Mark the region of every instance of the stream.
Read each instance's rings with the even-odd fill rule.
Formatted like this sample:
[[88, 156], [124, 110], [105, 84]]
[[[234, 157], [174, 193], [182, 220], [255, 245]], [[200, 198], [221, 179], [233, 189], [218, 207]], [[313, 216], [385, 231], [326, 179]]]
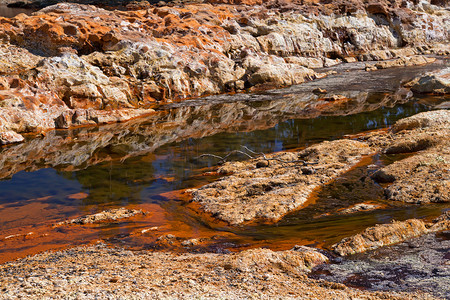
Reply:
[[[219, 178], [215, 172], [218, 160], [211, 158], [198, 158], [200, 154], [209, 153], [222, 156], [243, 146], [264, 153], [299, 149], [318, 142], [337, 139], [345, 136], [389, 127], [397, 120], [424, 111], [448, 107], [449, 98], [445, 96], [415, 96], [400, 87], [401, 83], [422, 72], [448, 65], [448, 60], [430, 66], [384, 70], [368, 73], [354, 68], [357, 64], [349, 66], [348, 72], [341, 66], [336, 67], [338, 74], [332, 77], [284, 89], [256, 93], [215, 96], [163, 106], [154, 115], [120, 124], [52, 131], [43, 136], [28, 136], [25, 143], [0, 148], [0, 263], [42, 251], [89, 243], [99, 240], [133, 249], [171, 249], [175, 251], [212, 252], [227, 252], [256, 247], [267, 247], [278, 250], [290, 249], [295, 245], [306, 245], [327, 249], [335, 242], [375, 224], [412, 218], [432, 218], [441, 214], [449, 206], [444, 204], [432, 204], [425, 206], [389, 203], [384, 199], [382, 188], [367, 176], [377, 169], [400, 158], [387, 155], [376, 155], [317, 192], [305, 208], [291, 213], [275, 224], [259, 223], [234, 227], [217, 221], [190, 203], [186, 189], [199, 187]], [[134, 208], [148, 211], [146, 215], [122, 221], [85, 226], [53, 227], [55, 223], [83, 215], [121, 207]], [[182, 239], [203, 238], [208, 241], [192, 248], [161, 246], [156, 239], [164, 234], [172, 234]], [[351, 100], [341, 103], [318, 101], [310, 91], [319, 86], [346, 96]], [[378, 210], [344, 215], [339, 214], [340, 210], [362, 202], [370, 202], [380, 206]], [[332, 277], [338, 265], [314, 273], [317, 278], [347, 282], [352, 275]], [[355, 279], [351, 285], [363, 288], [383, 289], [390, 287], [382, 284], [368, 286]], [[368, 257], [361, 257], [355, 262], [368, 261]], [[236, 160], [246, 158], [235, 155]], [[404, 288], [397, 283], [396, 289]], [[437, 283], [436, 289], [443, 287]]]

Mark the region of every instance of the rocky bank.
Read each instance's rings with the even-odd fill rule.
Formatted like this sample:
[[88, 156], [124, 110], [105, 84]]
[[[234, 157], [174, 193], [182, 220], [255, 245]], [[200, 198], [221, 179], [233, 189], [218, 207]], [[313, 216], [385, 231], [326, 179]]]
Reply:
[[11, 133], [38, 132], [53, 128], [67, 128], [71, 126], [100, 124], [121, 121], [151, 113], [151, 107], [168, 101], [243, 90], [256, 86], [267, 88], [297, 84], [327, 75], [320, 68], [353, 61], [391, 61], [374, 68], [428, 63], [433, 60], [415, 55], [424, 54], [448, 54], [449, 11], [439, 2], [384, 1], [375, 3], [369, 1], [297, 2], [282, 1], [229, 3], [213, 3], [181, 4], [173, 3], [169, 6], [149, 6], [129, 11], [107, 10], [88, 5], [63, 3], [47, 7], [30, 16], [20, 14], [13, 18], [0, 18], [0, 112], [2, 143], [18, 142], [17, 138], [6, 139]]
[[255, 249], [233, 254], [178, 254], [158, 252], [151, 253], [146, 251], [133, 252], [117, 248], [109, 248], [102, 244], [92, 246], [80, 247], [53, 253], [44, 253], [13, 262], [0, 265], [0, 299], [20, 298], [37, 299], [60, 297], [69, 299], [109, 298], [114, 299], [129, 298], [176, 299], [196, 298], [207, 299], [257, 299], [261, 298], [282, 299], [428, 299], [436, 299], [428, 294], [420, 293], [382, 292], [370, 292], [349, 288], [342, 284], [331, 283], [326, 281], [309, 279], [306, 275], [312, 267], [327, 260], [325, 256], [311, 248], [297, 247], [293, 250], [276, 252], [266, 249]]
[[412, 219], [400, 222], [394, 222], [390, 224], [382, 224], [366, 229], [363, 233], [347, 238], [332, 246], [333, 251], [342, 256], [359, 253], [402, 242], [409, 239], [421, 236], [426, 234], [450, 229], [450, 211], [448, 211], [432, 222], [426, 222], [416, 219]]

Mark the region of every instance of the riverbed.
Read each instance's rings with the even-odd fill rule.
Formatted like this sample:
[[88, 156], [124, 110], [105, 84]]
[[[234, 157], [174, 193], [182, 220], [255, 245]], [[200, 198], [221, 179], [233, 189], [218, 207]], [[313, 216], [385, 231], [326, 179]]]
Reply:
[[[424, 206], [388, 203], [384, 198], [381, 187], [369, 178], [372, 172], [400, 158], [392, 155], [378, 155], [366, 158], [363, 163], [317, 192], [304, 208], [289, 214], [276, 223], [257, 222], [240, 226], [232, 226], [216, 220], [191, 203], [187, 189], [198, 187], [218, 179], [218, 159], [199, 157], [205, 153], [223, 156], [234, 150], [242, 150], [244, 146], [256, 152], [267, 153], [300, 149], [325, 140], [333, 140], [366, 132], [386, 129], [398, 120], [420, 112], [445, 107], [450, 99], [446, 96], [418, 96], [401, 87], [402, 83], [421, 73], [448, 65], [447, 59], [425, 67], [398, 68], [367, 73], [357, 64], [335, 67], [337, 74], [324, 79], [284, 89], [247, 94], [215, 96], [162, 106], [153, 115], [120, 124], [50, 131], [42, 135], [26, 136], [26, 143], [0, 148], [0, 261], [4, 262], [46, 250], [52, 250], [99, 241], [136, 250], [149, 249], [196, 252], [226, 253], [256, 247], [268, 247], [274, 250], [290, 249], [295, 245], [306, 245], [326, 249], [339, 240], [376, 224], [412, 218], [433, 218], [449, 208], [444, 203]], [[126, 220], [87, 226], [54, 227], [56, 223], [79, 216], [121, 207], [145, 210], [146, 214]], [[343, 102], [318, 101], [311, 92], [318, 87], [325, 88], [329, 93], [343, 95], [347, 100]], [[205, 241], [192, 247], [159, 243], [158, 238], [168, 234], [182, 240], [197, 239]], [[339, 211], [361, 202], [379, 205], [379, 209], [342, 216]], [[245, 156], [234, 155], [231, 160], [247, 159]]]

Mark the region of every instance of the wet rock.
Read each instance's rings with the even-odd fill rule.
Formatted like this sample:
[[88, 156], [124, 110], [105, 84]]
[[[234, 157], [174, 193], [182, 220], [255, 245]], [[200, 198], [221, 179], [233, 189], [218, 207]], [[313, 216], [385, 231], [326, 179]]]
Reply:
[[421, 113], [399, 121], [393, 126], [391, 139], [384, 147], [384, 153], [407, 153], [421, 151], [412, 156], [393, 163], [379, 170], [372, 177], [379, 182], [388, 182], [393, 183], [385, 188], [386, 197], [391, 200], [413, 203], [450, 202], [450, 175], [448, 171], [450, 167], [450, 141], [448, 137], [450, 133], [450, 112], [444, 110]]
[[[448, 288], [449, 283], [449, 258], [450, 240], [445, 238], [440, 234], [429, 233], [421, 237], [410, 239], [402, 243], [381, 248], [344, 259], [336, 264], [324, 264], [313, 270], [312, 278], [336, 282], [359, 287], [365, 290], [380, 291], [402, 291], [413, 292], [418, 290], [429, 293], [428, 298], [448, 299], [450, 295]], [[420, 296], [425, 299], [425, 295]]]
[[269, 166], [269, 161], [265, 160], [261, 160], [257, 162], [256, 165], [257, 168], [264, 168]]
[[345, 97], [347, 96], [341, 95], [333, 94], [335, 95], [326, 96], [328, 97], [323, 98], [323, 100], [332, 102], [335, 101], [341, 101], [349, 98]]
[[377, 225], [374, 227], [370, 227], [360, 234], [357, 234], [349, 238], [345, 238], [338, 243], [333, 245], [332, 248], [334, 252], [342, 256], [363, 252], [385, 246], [390, 245], [404, 241], [407, 239], [423, 235], [428, 232], [424, 222], [420, 220], [413, 219], [401, 222], [395, 222], [388, 224]]
[[177, 244], [179, 245], [179, 238], [176, 236], [172, 234], [167, 234], [159, 236], [156, 240], [156, 246], [160, 248], [169, 248]]
[[420, 93], [446, 94], [450, 93], [450, 68], [446, 68], [438, 72], [425, 74], [414, 81], [414, 84], [412, 84], [411, 89], [413, 92]]
[[[360, 160], [362, 156], [371, 153], [371, 148], [360, 142], [348, 140], [339, 140], [331, 142], [324, 142], [296, 153], [288, 152], [273, 154], [265, 156], [270, 160], [270, 166], [265, 168], [255, 168], [255, 161], [227, 163], [218, 170], [222, 173], [235, 173], [192, 192], [194, 201], [200, 203], [204, 210], [211, 213], [216, 217], [235, 225], [248, 221], [258, 219], [276, 220], [303, 204], [315, 188], [324, 184], [348, 170]], [[305, 175], [302, 170], [305, 165], [311, 164], [315, 171], [311, 174]]]
[[0, 145], [5, 145], [10, 144], [23, 142], [24, 141], [24, 137], [21, 135], [13, 131], [7, 131], [3, 132], [0, 132]]
[[431, 232], [435, 232], [444, 231], [450, 229], [450, 212], [448, 209], [447, 211], [437, 218], [433, 220], [432, 224], [430, 226], [429, 224], [429, 229]]
[[396, 122], [391, 129], [393, 133], [396, 133], [403, 130], [409, 130], [425, 128], [436, 127], [442, 127], [444, 128], [450, 126], [450, 111], [446, 110], [439, 110], [433, 111], [420, 113], [407, 118], [402, 119]]
[[423, 220], [413, 219], [402, 221], [394, 221], [389, 224], [377, 224], [376, 226], [368, 228], [361, 233], [344, 239], [332, 246], [333, 251], [339, 255], [344, 256], [376, 249], [382, 247], [402, 242], [415, 237], [419, 237], [426, 234], [450, 229], [450, 213], [447, 211], [431, 222], [424, 222]]
[[339, 211], [339, 214], [344, 214], [342, 215], [366, 211], [376, 210], [377, 209], [382, 208], [382, 205], [377, 204], [363, 203], [359, 203], [350, 207]]
[[102, 212], [90, 215], [83, 216], [78, 218], [62, 222], [55, 224], [55, 226], [60, 226], [70, 224], [80, 224], [78, 225], [86, 224], [90, 224], [103, 222], [108, 221], [115, 221], [120, 219], [129, 218], [141, 214], [146, 214], [141, 210], [137, 210], [122, 208], [114, 209], [106, 210]]
[[187, 247], [199, 245], [202, 242], [198, 239], [194, 239], [196, 238], [192, 239], [186, 240], [182, 242], [181, 241], [181, 245]]
[[[427, 51], [445, 54], [445, 46], [437, 45], [448, 41], [448, 11], [438, 6], [424, 9], [422, 4], [411, 3], [406, 10], [400, 3], [367, 6], [360, 3], [325, 4], [309, 3], [259, 3], [263, 8], [235, 4], [192, 4], [151, 7], [146, 3], [132, 2], [129, 7], [147, 9], [131, 11], [110, 11], [93, 6], [70, 3], [61, 3], [46, 8], [30, 16], [21, 14], [12, 19], [2, 18], [0, 22], [1, 83], [0, 91], [6, 91], [8, 101], [24, 102], [14, 108], [0, 108], [0, 117], [14, 114], [14, 118], [5, 118], [9, 130], [20, 132], [33, 132], [53, 128], [56, 122], [60, 128], [71, 127], [68, 116], [60, 114], [69, 109], [119, 110], [152, 107], [160, 102], [245, 89], [257, 85], [266, 88], [298, 84], [330, 73], [319, 74], [311, 69], [331, 66], [341, 62], [340, 57], [351, 57], [359, 55], [366, 60], [384, 60], [393, 57], [399, 60], [379, 67], [427, 63], [430, 59], [412, 56]], [[380, 7], [391, 7], [374, 19], [368, 11], [379, 11]], [[21, 80], [20, 85], [11, 84], [10, 77], [19, 76]], [[401, 48], [405, 44], [426, 46]], [[334, 9], [343, 14], [332, 14]]]

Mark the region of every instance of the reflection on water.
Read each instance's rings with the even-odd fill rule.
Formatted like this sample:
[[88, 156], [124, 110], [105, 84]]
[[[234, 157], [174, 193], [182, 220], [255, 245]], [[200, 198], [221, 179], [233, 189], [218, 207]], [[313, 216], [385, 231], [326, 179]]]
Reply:
[[35, 11], [37, 10], [20, 8], [7, 7], [6, 5], [1, 5], [0, 3], [0, 17], [12, 18], [19, 14], [23, 13], [29, 15]]
[[[388, 207], [375, 213], [363, 213], [344, 217], [333, 215], [337, 210], [359, 202], [369, 200], [383, 202], [380, 188], [370, 180], [360, 181], [367, 171], [364, 166], [353, 171], [323, 190], [307, 208], [291, 214], [275, 225], [259, 225], [231, 228], [201, 213], [187, 201], [188, 197], [182, 190], [200, 186], [217, 179], [213, 171], [217, 161], [213, 159], [196, 159], [200, 154], [211, 153], [222, 156], [232, 150], [246, 146], [258, 152], [270, 152], [300, 148], [320, 141], [340, 138], [344, 135], [391, 126], [398, 119], [431, 109], [443, 99], [413, 99], [406, 93], [372, 93], [352, 91], [347, 93], [348, 102], [323, 102], [310, 94], [287, 94], [275, 100], [243, 101], [228, 103], [214, 103], [201, 106], [183, 106], [159, 112], [145, 119], [138, 119], [122, 124], [49, 132], [46, 136], [30, 139], [25, 143], [2, 148], [0, 153], [0, 217], [0, 261], [13, 258], [10, 253], [32, 253], [65, 245], [101, 239], [134, 247], [152, 247], [158, 235], [170, 233], [187, 238], [220, 235], [218, 239], [199, 251], [216, 250], [221, 247], [263, 245], [275, 248], [290, 248], [294, 243], [325, 246], [359, 229], [395, 218], [406, 219], [415, 211], [419, 216], [437, 214], [441, 209], [440, 205], [427, 209], [412, 207]], [[151, 212], [146, 216], [116, 224], [52, 229], [49, 225], [68, 218], [123, 206], [138, 208]], [[14, 240], [1, 240], [2, 236], [35, 232], [18, 243]], [[137, 235], [144, 228], [159, 227], [153, 234]]]

